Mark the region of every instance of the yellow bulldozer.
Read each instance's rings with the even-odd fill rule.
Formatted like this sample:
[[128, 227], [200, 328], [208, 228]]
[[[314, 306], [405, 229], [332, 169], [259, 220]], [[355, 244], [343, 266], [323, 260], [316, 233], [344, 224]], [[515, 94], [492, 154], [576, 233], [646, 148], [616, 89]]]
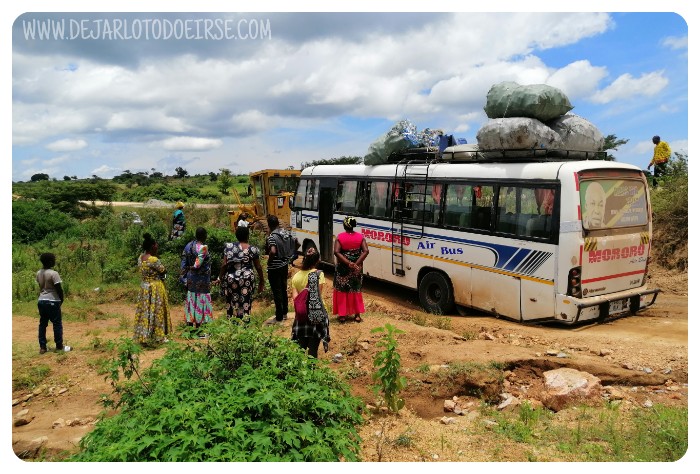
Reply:
[[278, 217], [281, 226], [289, 229], [291, 213], [291, 200], [294, 195], [302, 171], [290, 169], [279, 170], [275, 169], [266, 169], [249, 174], [250, 182], [248, 189], [248, 194], [253, 197], [253, 203], [242, 204], [240, 195], [234, 187], [233, 192], [238, 204], [238, 209], [228, 211], [231, 229], [234, 233], [239, 221], [242, 216], [252, 229], [266, 233], [269, 231], [266, 219], [268, 215], [274, 215]]

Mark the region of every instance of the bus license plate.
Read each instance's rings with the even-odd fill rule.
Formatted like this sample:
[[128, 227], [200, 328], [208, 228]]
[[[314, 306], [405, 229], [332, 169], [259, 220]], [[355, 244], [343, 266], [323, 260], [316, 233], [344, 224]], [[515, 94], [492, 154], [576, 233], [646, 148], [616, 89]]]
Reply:
[[611, 301], [609, 311], [610, 314], [614, 314], [622, 312], [628, 309], [629, 305], [629, 299], [613, 301]]

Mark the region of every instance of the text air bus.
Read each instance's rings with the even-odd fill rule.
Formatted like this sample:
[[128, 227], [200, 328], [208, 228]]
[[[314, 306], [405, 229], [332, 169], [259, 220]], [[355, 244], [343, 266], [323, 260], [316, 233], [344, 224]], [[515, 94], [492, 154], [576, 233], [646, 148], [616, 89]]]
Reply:
[[323, 263], [334, 264], [333, 248], [335, 236], [343, 231], [342, 222], [346, 215], [356, 216], [356, 230], [364, 235], [371, 251], [364, 264], [364, 275], [415, 289], [426, 312], [448, 315], [458, 304], [517, 321], [557, 321], [567, 324], [637, 313], [654, 303], [659, 290], [646, 288], [652, 226], [647, 180], [640, 169], [631, 165], [601, 160], [559, 159], [481, 159], [477, 153], [470, 161], [436, 160], [428, 153], [420, 159], [404, 158], [382, 165], [321, 165], [303, 169], [294, 201], [291, 224], [298, 239], [311, 238], [318, 246]]

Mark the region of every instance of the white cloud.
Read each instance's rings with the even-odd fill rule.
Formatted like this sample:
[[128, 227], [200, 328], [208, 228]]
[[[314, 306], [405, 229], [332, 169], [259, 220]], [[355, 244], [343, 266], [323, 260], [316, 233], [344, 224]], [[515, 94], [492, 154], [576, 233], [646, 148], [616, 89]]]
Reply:
[[663, 38], [661, 44], [664, 46], [674, 50], [681, 49], [688, 49], [688, 39], [687, 35], [682, 37], [669, 37]]
[[61, 139], [48, 144], [45, 148], [51, 151], [58, 152], [76, 151], [84, 148], [87, 146], [87, 142], [82, 139]]
[[109, 165], [104, 164], [99, 167], [91, 171], [91, 175], [95, 175], [104, 178], [111, 178], [115, 176], [120, 173], [122, 169], [109, 166]]
[[61, 155], [54, 158], [46, 160], [43, 161], [43, 164], [47, 166], [53, 166], [64, 163], [70, 161], [71, 157], [70, 155]]
[[607, 87], [597, 92], [591, 96], [591, 100], [596, 103], [606, 104], [615, 100], [624, 100], [632, 98], [636, 96], [643, 96], [650, 97], [656, 95], [668, 85], [669, 81], [665, 76], [663, 71], [656, 71], [651, 73], [643, 74], [638, 78], [634, 78], [632, 75], [627, 73], [620, 76], [612, 83]]
[[275, 118], [267, 115], [257, 110], [250, 110], [232, 116], [230, 121], [232, 129], [232, 133], [236, 135], [241, 135], [249, 133], [256, 133], [274, 127], [279, 121]]
[[162, 141], [162, 148], [169, 151], [205, 151], [221, 147], [223, 143], [221, 139], [217, 139], [194, 137], [172, 137]]
[[562, 68], [553, 72], [547, 80], [547, 84], [560, 89], [564, 92], [571, 101], [581, 97], [586, 97], [595, 91], [599, 83], [607, 74], [606, 67], [593, 66], [588, 60], [580, 60], [569, 64]]
[[186, 132], [191, 128], [184, 123], [182, 118], [168, 116], [161, 110], [142, 110], [130, 110], [118, 112], [111, 115], [104, 126], [105, 130], [110, 131], [116, 131], [133, 130], [142, 133], [156, 132], [177, 133]]

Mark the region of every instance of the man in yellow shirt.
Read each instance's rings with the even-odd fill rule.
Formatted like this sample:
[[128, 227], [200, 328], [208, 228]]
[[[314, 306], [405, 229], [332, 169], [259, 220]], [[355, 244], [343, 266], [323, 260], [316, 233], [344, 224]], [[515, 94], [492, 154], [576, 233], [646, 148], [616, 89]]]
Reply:
[[654, 187], [658, 183], [658, 179], [664, 175], [666, 171], [667, 163], [671, 156], [671, 149], [667, 142], [661, 141], [659, 136], [654, 136], [651, 141], [655, 144], [653, 156], [647, 168], [649, 170], [651, 166], [654, 166]]

